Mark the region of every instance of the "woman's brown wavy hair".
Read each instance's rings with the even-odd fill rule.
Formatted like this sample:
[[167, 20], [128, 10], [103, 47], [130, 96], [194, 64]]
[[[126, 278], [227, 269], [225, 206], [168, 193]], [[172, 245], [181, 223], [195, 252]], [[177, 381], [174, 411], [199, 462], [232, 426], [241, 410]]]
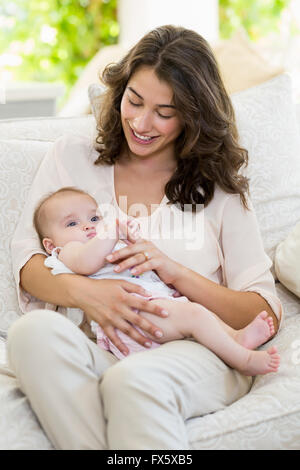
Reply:
[[215, 183], [226, 192], [240, 194], [242, 203], [247, 209], [247, 200], [244, 194], [249, 192], [248, 179], [239, 173], [240, 167], [248, 165], [248, 152], [239, 146], [233, 106], [223, 84], [214, 55], [207, 41], [194, 31], [179, 27], [169, 25], [158, 28], [145, 35], [118, 63], [107, 66], [102, 75], [102, 80], [107, 89], [101, 101], [101, 108], [98, 116], [96, 146], [99, 156], [94, 164], [114, 164], [120, 157], [121, 151], [126, 143], [121, 123], [120, 104], [129, 79], [142, 66], [152, 66], [159, 79], [168, 83], [173, 89], [173, 99], [179, 117], [183, 124], [182, 132], [175, 142], [175, 154], [177, 161], [177, 168], [165, 187], [165, 193], [171, 203], [179, 205], [183, 210], [184, 204], [208, 204], [214, 196]]

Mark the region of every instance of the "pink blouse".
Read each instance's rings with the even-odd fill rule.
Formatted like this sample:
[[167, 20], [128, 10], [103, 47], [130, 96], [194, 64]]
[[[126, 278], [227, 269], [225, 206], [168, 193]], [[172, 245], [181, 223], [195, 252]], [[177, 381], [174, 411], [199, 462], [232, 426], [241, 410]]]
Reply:
[[[214, 198], [205, 209], [200, 211], [193, 217], [189, 212], [183, 220], [183, 212], [173, 206], [167, 206], [168, 199], [164, 197], [160, 204], [150, 217], [138, 217], [144, 237], [149, 239], [171, 258], [211, 280], [234, 290], [257, 292], [266, 300], [280, 321], [282, 317], [282, 306], [276, 294], [274, 279], [270, 271], [272, 263], [264, 250], [256, 217], [250, 200], [249, 202], [250, 211], [243, 209], [239, 195], [226, 193], [216, 186]], [[100, 209], [111, 207], [118, 210], [114, 187], [114, 166], [93, 165], [98, 155], [92, 142], [87, 137], [68, 134], [58, 139], [47, 153], [38, 170], [11, 244], [14, 275], [18, 289], [19, 306], [24, 313], [39, 308], [45, 308], [45, 303], [31, 296], [20, 287], [20, 270], [33, 255], [39, 253], [46, 254], [42, 248], [32, 222], [34, 209], [43, 196], [64, 186], [75, 186], [91, 194], [99, 204]]]

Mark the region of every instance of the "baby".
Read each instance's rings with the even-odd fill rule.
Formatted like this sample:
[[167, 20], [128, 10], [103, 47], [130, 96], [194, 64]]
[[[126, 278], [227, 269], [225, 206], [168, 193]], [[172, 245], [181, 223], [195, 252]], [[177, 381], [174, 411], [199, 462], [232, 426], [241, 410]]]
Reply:
[[[147, 312], [138, 312], [144, 317], [155, 323], [164, 333], [162, 338], [157, 338], [141, 332], [153, 341], [151, 347], [156, 347], [165, 342], [187, 338], [192, 338], [212, 351], [231, 367], [239, 370], [242, 374], [251, 376], [278, 371], [280, 359], [275, 346], [265, 351], [253, 351], [268, 340], [275, 332], [272, 318], [263, 310], [252, 322], [241, 330], [234, 330], [214, 314], [201, 305], [190, 301], [185, 297], [173, 297], [176, 291], [163, 283], [153, 270], [146, 272], [140, 277], [133, 276], [129, 270], [116, 274], [113, 264], [106, 262], [107, 255], [125, 245], [120, 239], [131, 233], [130, 240], [135, 239], [135, 243], [139, 243], [138, 232], [138, 225], [133, 218], [107, 225], [104, 219], [99, 215], [97, 203], [89, 194], [72, 187], [67, 187], [54, 192], [43, 199], [35, 210], [34, 224], [43, 246], [49, 255], [44, 264], [51, 269], [53, 274], [66, 273], [75, 273], [99, 279], [122, 279], [139, 284], [152, 294], [147, 300], [156, 303], [168, 312], [168, 318], [155, 317]], [[92, 321], [91, 326], [97, 337], [97, 343], [121, 359], [125, 356], [114, 346], [98, 324]], [[118, 331], [120, 338], [127, 346], [131, 353], [147, 349], [122, 332]]]

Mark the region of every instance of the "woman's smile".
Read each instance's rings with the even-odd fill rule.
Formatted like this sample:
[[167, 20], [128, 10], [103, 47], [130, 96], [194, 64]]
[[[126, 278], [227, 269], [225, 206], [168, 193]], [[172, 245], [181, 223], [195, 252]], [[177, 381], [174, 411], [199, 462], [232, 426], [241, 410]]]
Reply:
[[130, 124], [129, 125], [129, 126], [131, 130], [131, 134], [134, 141], [142, 145], [148, 145], [152, 143], [160, 137], [158, 136], [150, 136], [142, 135], [136, 132]]

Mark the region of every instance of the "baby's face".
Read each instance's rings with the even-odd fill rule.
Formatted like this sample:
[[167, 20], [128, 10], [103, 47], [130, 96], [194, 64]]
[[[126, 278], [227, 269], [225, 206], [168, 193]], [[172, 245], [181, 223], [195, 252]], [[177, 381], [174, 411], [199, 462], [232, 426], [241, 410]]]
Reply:
[[97, 206], [94, 200], [90, 196], [76, 193], [69, 192], [60, 194], [46, 202], [47, 206], [45, 207], [47, 220], [47, 229], [48, 237], [52, 240], [54, 247], [62, 247], [67, 243], [71, 241], [79, 241], [83, 243], [87, 242], [96, 235], [96, 227], [100, 220], [99, 214], [97, 211]]

